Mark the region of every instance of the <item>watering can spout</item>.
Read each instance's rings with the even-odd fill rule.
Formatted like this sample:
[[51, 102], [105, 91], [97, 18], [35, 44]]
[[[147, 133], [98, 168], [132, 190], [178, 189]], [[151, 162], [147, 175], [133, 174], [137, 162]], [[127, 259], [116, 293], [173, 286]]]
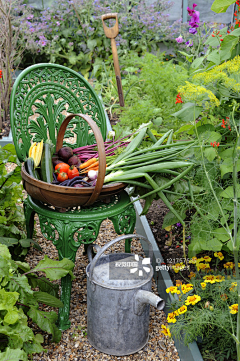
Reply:
[[143, 290], [138, 290], [135, 296], [134, 307], [134, 313], [137, 315], [141, 315], [144, 310], [146, 304], [150, 304], [157, 308], [158, 310], [162, 310], [165, 306], [165, 301], [158, 296], [151, 292]]

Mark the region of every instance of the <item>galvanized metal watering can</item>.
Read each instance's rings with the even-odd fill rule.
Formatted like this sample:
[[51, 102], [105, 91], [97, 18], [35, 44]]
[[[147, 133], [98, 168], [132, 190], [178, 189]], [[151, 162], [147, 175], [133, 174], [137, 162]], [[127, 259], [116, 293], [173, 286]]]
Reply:
[[[154, 306], [159, 310], [163, 309], [165, 305], [165, 301], [151, 292], [153, 269], [150, 263], [152, 259], [153, 252], [151, 243], [145, 237], [135, 234], [119, 236], [101, 248], [97, 245], [93, 244], [88, 247], [88, 255], [90, 262], [86, 269], [87, 277], [87, 331], [88, 339], [92, 346], [103, 353], [120, 356], [127, 355], [137, 352], [145, 346], [148, 340], [149, 316], [150, 304]], [[147, 242], [149, 247], [149, 258], [142, 258], [137, 255], [126, 253], [112, 253], [105, 255], [102, 254], [114, 244], [120, 241], [132, 238], [140, 238]], [[96, 255], [92, 260], [92, 249], [94, 247], [98, 250]]]

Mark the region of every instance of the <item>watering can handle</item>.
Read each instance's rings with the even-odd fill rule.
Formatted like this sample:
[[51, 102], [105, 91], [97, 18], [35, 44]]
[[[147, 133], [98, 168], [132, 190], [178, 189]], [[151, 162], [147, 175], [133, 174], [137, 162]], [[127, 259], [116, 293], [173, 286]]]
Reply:
[[110, 247], [116, 243], [123, 240], [133, 238], [138, 238], [142, 239], [148, 243], [149, 249], [149, 257], [151, 262], [152, 262], [153, 254], [153, 250], [152, 245], [149, 240], [145, 237], [137, 234], [130, 234], [128, 235], [123, 235], [118, 237], [104, 245], [98, 252], [92, 261], [90, 266], [89, 273], [89, 281], [92, 282], [93, 271], [96, 264], [98, 260], [105, 251]]
[[98, 253], [101, 249], [101, 247], [99, 245], [95, 244], [90, 244], [87, 249], [87, 253], [89, 261], [92, 262], [92, 248], [95, 248], [97, 251]]

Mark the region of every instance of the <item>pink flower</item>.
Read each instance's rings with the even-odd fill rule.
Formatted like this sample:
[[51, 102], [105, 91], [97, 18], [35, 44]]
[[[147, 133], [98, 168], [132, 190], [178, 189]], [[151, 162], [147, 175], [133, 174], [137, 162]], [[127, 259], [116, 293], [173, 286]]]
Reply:
[[175, 39], [178, 43], [182, 43], [184, 41], [181, 35], [179, 37]]

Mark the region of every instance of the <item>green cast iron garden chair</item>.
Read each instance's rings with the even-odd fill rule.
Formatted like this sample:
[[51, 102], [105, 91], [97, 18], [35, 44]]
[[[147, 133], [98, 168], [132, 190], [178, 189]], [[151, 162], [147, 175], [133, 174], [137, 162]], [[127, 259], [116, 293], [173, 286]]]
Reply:
[[[105, 113], [100, 100], [91, 86], [80, 74], [66, 67], [54, 64], [36, 64], [25, 69], [17, 78], [12, 89], [10, 104], [10, 113], [11, 127], [14, 143], [19, 160], [23, 162], [28, 155], [29, 148], [32, 142], [44, 141], [50, 138], [55, 146], [59, 128], [63, 121], [69, 113], [80, 113], [89, 115], [98, 126], [105, 141], [107, 126]], [[108, 204], [98, 200], [92, 206], [82, 207], [75, 207], [64, 212], [33, 199], [29, 196], [25, 199], [24, 206], [28, 239], [32, 237], [34, 226], [34, 213], [38, 214], [41, 230], [44, 237], [56, 246], [60, 260], [66, 257], [74, 262], [77, 250], [83, 243], [85, 247], [96, 240], [102, 221], [108, 218], [112, 221], [116, 232], [120, 234], [130, 234], [134, 231], [136, 216], [133, 204], [129, 205], [130, 198], [126, 192], [122, 192], [113, 196]], [[93, 133], [88, 125], [83, 119], [77, 120], [73, 118], [69, 124], [64, 139], [64, 144], [75, 148], [96, 142]], [[69, 315], [71, 295], [71, 277], [68, 275], [61, 280], [61, 297], [64, 307], [59, 309], [58, 326], [62, 331], [70, 327]], [[130, 252], [130, 242], [125, 244], [126, 252]]]

